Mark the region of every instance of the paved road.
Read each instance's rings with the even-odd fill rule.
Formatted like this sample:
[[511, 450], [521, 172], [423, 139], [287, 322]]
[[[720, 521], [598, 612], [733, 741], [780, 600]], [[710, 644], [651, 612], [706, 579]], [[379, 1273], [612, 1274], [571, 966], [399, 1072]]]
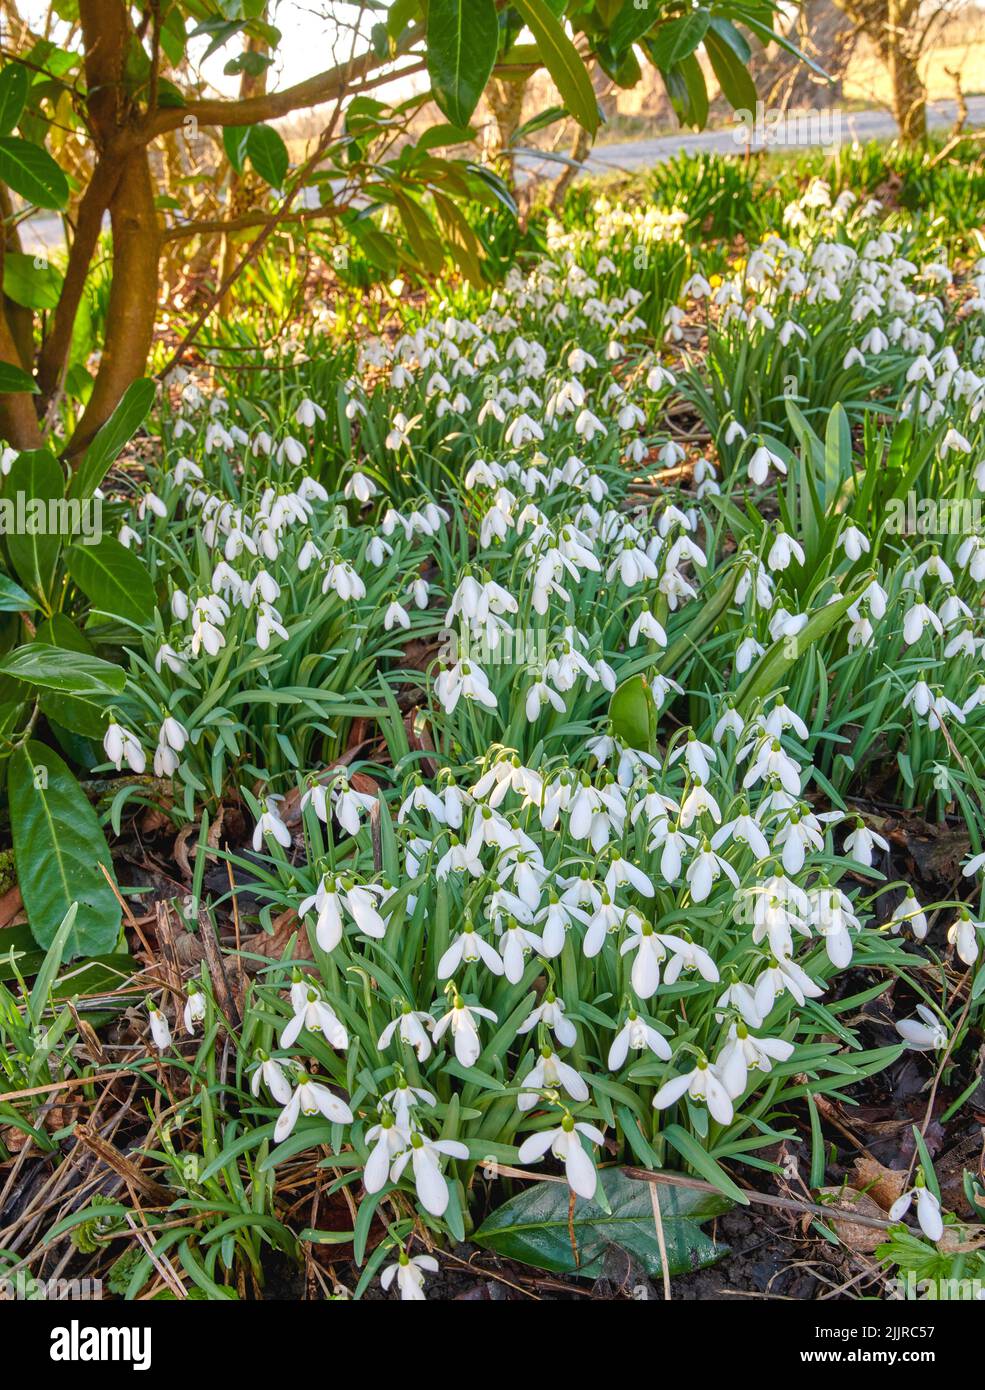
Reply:
[[[696, 133], [686, 132], [600, 146], [586, 159], [585, 170], [593, 174], [611, 171], [629, 172], [652, 166], [683, 152], [702, 152], [735, 153], [744, 151], [745, 141], [741, 127], [730, 127]], [[897, 132], [896, 124], [888, 112], [880, 109], [848, 113], [837, 111], [825, 113], [834, 123], [820, 126], [817, 134], [795, 128], [788, 132], [787, 147], [807, 147], [825, 141], [832, 135], [838, 143], [894, 137]], [[63, 246], [63, 232], [60, 218], [41, 213], [20, 225], [23, 250], [34, 255]], [[539, 154], [520, 154], [518, 161], [527, 177], [554, 177], [560, 172], [565, 159], [549, 159]], [[955, 106], [954, 101], [940, 101], [928, 107], [928, 123], [931, 128], [948, 128], [954, 122]], [[969, 97], [968, 101], [970, 126], [985, 125], [985, 97]]]
[[[700, 152], [737, 153], [745, 150], [745, 139], [741, 127], [730, 126], [723, 129], [665, 135], [631, 142], [600, 145], [588, 158], [585, 165], [588, 172], [622, 171], [628, 172], [652, 166], [681, 152], [695, 153]], [[841, 144], [893, 137], [897, 134], [897, 126], [891, 115], [882, 109], [857, 112], [830, 112], [834, 126], [820, 127], [820, 135], [833, 134]], [[928, 125], [933, 129], [952, 126], [955, 116], [955, 102], [948, 100], [933, 103], [928, 109]], [[563, 164], [530, 154], [517, 160], [535, 176], [556, 176]], [[969, 97], [967, 101], [969, 112], [969, 126], [985, 125], [985, 97]], [[793, 129], [788, 147], [805, 147], [819, 143], [817, 135], [799, 138], [801, 131]]]

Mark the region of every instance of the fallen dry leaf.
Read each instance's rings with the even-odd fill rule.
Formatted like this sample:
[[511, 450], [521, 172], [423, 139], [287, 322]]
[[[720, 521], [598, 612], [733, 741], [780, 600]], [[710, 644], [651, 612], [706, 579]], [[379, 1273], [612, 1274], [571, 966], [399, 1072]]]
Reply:
[[[837, 1215], [833, 1212], [826, 1222], [832, 1227], [847, 1248], [861, 1253], [873, 1251], [886, 1240], [885, 1233], [875, 1228], [853, 1222], [850, 1217]], [[821, 1194], [831, 1198], [833, 1204], [842, 1207], [850, 1206], [863, 1216], [885, 1220], [885, 1212], [869, 1195], [850, 1187], [829, 1187], [820, 1189]], [[805, 1215], [804, 1222], [805, 1233], [812, 1221], [823, 1219]]]
[[862, 1190], [870, 1196], [883, 1211], [888, 1211], [895, 1201], [901, 1196], [907, 1185], [907, 1171], [887, 1168], [871, 1156], [857, 1156], [854, 1162], [853, 1184], [856, 1189]]

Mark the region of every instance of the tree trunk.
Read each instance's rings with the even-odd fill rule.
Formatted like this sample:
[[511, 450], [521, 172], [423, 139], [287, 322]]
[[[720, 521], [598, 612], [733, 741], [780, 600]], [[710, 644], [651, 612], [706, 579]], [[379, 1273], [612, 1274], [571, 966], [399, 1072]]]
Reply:
[[[108, 305], [105, 341], [92, 394], [66, 451], [70, 458], [77, 458], [112, 412], [128, 385], [144, 371], [151, 344], [156, 316], [160, 235], [147, 149], [140, 143], [123, 158], [109, 204], [112, 234], [112, 281]], [[125, 63], [131, 36], [128, 8], [121, 0], [80, 0], [80, 17], [85, 48], [85, 68], [89, 94], [88, 109], [99, 156], [105, 156], [117, 138], [138, 118], [125, 83]]]
[[[43, 441], [31, 394], [26, 392], [13, 393], [0, 393], [0, 439], [19, 450], [39, 447]], [[0, 303], [0, 361], [23, 369], [20, 353], [10, 328], [7, 317]], [[0, 245], [0, 276], [3, 268], [3, 249]]]
[[888, 63], [893, 93], [893, 113], [899, 128], [901, 141], [908, 144], [921, 143], [927, 139], [926, 106], [926, 88], [918, 73], [916, 43], [912, 32], [918, 17], [910, 0], [888, 0]]
[[483, 156], [486, 163], [499, 165], [507, 182], [512, 186], [514, 179], [514, 159], [511, 143], [512, 139], [520, 125], [526, 82], [526, 78], [504, 79], [493, 77], [486, 88], [485, 98], [491, 117], [483, 131]]
[[128, 386], [144, 372], [151, 346], [157, 311], [158, 270], [160, 234], [147, 152], [142, 148], [128, 156], [110, 207], [113, 247], [113, 273], [108, 305], [105, 341], [93, 391], [66, 452], [71, 459], [78, 456], [109, 417]]

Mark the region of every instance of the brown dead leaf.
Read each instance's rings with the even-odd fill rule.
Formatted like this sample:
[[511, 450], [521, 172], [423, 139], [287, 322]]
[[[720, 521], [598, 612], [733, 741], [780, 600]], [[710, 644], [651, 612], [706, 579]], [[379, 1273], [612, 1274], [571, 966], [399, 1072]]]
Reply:
[[[826, 1222], [834, 1229], [845, 1246], [851, 1250], [863, 1253], [872, 1251], [885, 1241], [885, 1233], [877, 1229], [853, 1222], [850, 1216], [836, 1215], [833, 1210]], [[851, 1207], [863, 1216], [879, 1219], [886, 1218], [883, 1209], [867, 1194], [850, 1187], [829, 1187], [820, 1189], [821, 1195], [831, 1197], [833, 1205], [841, 1207]], [[805, 1215], [804, 1222], [805, 1233], [812, 1221], [820, 1218]]]
[[[193, 867], [188, 847], [190, 841], [194, 838], [196, 849], [200, 832], [200, 825], [191, 823], [181, 829], [175, 839], [173, 849], [174, 858], [187, 881], [191, 881], [193, 877]], [[218, 847], [224, 820], [224, 808], [220, 805], [214, 821], [210, 824], [207, 839], [208, 846], [213, 849]], [[215, 856], [206, 854], [207, 862], [217, 863]]]
[[[241, 947], [244, 952], [276, 959], [282, 957], [289, 945], [292, 935], [296, 934], [297, 938], [294, 946], [293, 957], [298, 960], [313, 960], [313, 954], [307, 933], [292, 909], [288, 909], [273, 920], [274, 931], [268, 935], [264, 930], [242, 938]], [[254, 961], [246, 960], [243, 965], [248, 971], [255, 972], [258, 967]]]
[[0, 929], [14, 924], [18, 916], [23, 913], [23, 904], [19, 886], [16, 884], [0, 897]]
[[895, 1201], [900, 1197], [907, 1186], [907, 1171], [887, 1168], [870, 1155], [855, 1157], [854, 1163], [853, 1184], [856, 1189], [863, 1190], [874, 1200], [883, 1211], [888, 1211]]

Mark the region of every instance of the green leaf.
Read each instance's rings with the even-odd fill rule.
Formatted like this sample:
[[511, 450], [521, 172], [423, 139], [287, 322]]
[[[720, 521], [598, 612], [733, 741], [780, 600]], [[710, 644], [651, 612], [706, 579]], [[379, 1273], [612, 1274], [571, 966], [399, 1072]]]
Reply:
[[14, 129], [22, 113], [27, 97], [29, 82], [27, 70], [23, 65], [14, 63], [6, 65], [0, 73], [0, 136], [9, 136]]
[[72, 904], [78, 902], [78, 910], [65, 952], [65, 957], [109, 953], [118, 939], [121, 917], [120, 905], [100, 866], [104, 865], [112, 877], [112, 862], [96, 815], [67, 766], [49, 747], [33, 741], [16, 748], [10, 757], [8, 781], [12, 833], [18, 881], [32, 933], [43, 949], [49, 947]]
[[18, 585], [6, 575], [0, 575], [0, 612], [31, 612], [35, 606], [34, 600]]
[[40, 389], [32, 377], [18, 366], [5, 362], [0, 362], [0, 394], [11, 394], [22, 393], [37, 394]]
[[155, 606], [155, 594], [146, 566], [140, 558], [114, 537], [105, 535], [98, 544], [91, 546], [75, 544], [65, 552], [65, 564], [71, 577], [96, 608], [102, 612], [144, 626], [150, 622]]
[[609, 718], [615, 736], [630, 747], [639, 750], [651, 749], [655, 722], [655, 706], [650, 686], [645, 675], [639, 674], [629, 678], [618, 687], [611, 697], [609, 708]]
[[237, 174], [242, 174], [247, 152], [247, 143], [252, 126], [225, 126], [222, 133], [223, 145], [231, 166]]
[[41, 208], [57, 210], [64, 208], [68, 202], [69, 190], [66, 176], [45, 149], [21, 138], [7, 135], [0, 137], [0, 182], [4, 182], [28, 202]]
[[749, 1205], [749, 1199], [733, 1181], [720, 1165], [690, 1133], [677, 1124], [668, 1125], [661, 1134], [690, 1165], [697, 1172], [716, 1187], [725, 1196], [742, 1205]]
[[94, 656], [38, 641], [20, 646], [0, 659], [0, 673], [43, 689], [90, 698], [122, 693], [126, 680], [126, 674], [122, 667]]
[[33, 256], [18, 252], [6, 251], [3, 263], [3, 292], [11, 300], [21, 306], [40, 311], [54, 309], [58, 303], [64, 278], [59, 271], [42, 260], [38, 264]]
[[246, 153], [257, 174], [274, 189], [282, 189], [287, 173], [289, 164], [288, 150], [282, 138], [274, 128], [260, 123], [250, 128], [246, 143]]
[[67, 518], [53, 515], [56, 509], [51, 504], [64, 504], [64, 476], [60, 465], [47, 449], [24, 451], [15, 460], [3, 484], [0, 500], [0, 516], [11, 563], [24, 586], [49, 609], [55, 580], [55, 572], [62, 543], [61, 526]]
[[83, 499], [91, 497], [103, 480], [110, 466], [143, 422], [153, 402], [156, 388], [154, 382], [147, 378], [140, 378], [130, 385], [110, 417], [97, 433], [85, 454], [70, 483], [69, 497]]
[[[627, 1252], [652, 1275], [660, 1275], [662, 1268], [649, 1183], [628, 1177], [622, 1169], [608, 1168], [598, 1172], [609, 1212], [595, 1200], [575, 1199], [572, 1210], [567, 1183], [534, 1182], [490, 1215], [472, 1238], [476, 1243], [509, 1259], [554, 1272], [597, 1278], [602, 1274], [607, 1251], [614, 1246]], [[728, 1252], [700, 1229], [702, 1223], [727, 1210], [730, 1203], [720, 1196], [682, 1187], [661, 1186], [657, 1188], [670, 1274], [682, 1274], [712, 1263]]]
[[496, 57], [499, 40], [499, 23], [494, 0], [430, 0], [427, 19], [427, 64], [434, 97], [440, 109], [455, 127], [467, 127], [491, 73]]
[[802, 630], [791, 639], [781, 637], [761, 656], [746, 676], [735, 697], [735, 707], [744, 718], [755, 703], [774, 693], [791, 667], [802, 659], [811, 646], [830, 631], [844, 616], [849, 608], [857, 601], [868, 584], [868, 578], [866, 584], [852, 593], [815, 611]]
[[658, 11], [645, 4], [641, 6], [634, 0], [625, 0], [609, 30], [609, 44], [616, 53], [620, 53], [638, 40], [654, 26], [658, 19]]
[[600, 121], [598, 105], [588, 72], [578, 52], [561, 23], [543, 0], [513, 0], [513, 6], [519, 13], [535, 38], [538, 51], [571, 115], [592, 135], [596, 133]]
[[699, 9], [683, 17], [662, 25], [648, 46], [654, 65], [663, 70], [667, 70], [679, 63], [694, 51], [702, 41], [709, 26], [710, 17], [707, 11]]
[[726, 43], [714, 29], [710, 27], [704, 37], [705, 49], [724, 96], [736, 111], [744, 110], [755, 113], [757, 96], [754, 82], [732, 46]]

